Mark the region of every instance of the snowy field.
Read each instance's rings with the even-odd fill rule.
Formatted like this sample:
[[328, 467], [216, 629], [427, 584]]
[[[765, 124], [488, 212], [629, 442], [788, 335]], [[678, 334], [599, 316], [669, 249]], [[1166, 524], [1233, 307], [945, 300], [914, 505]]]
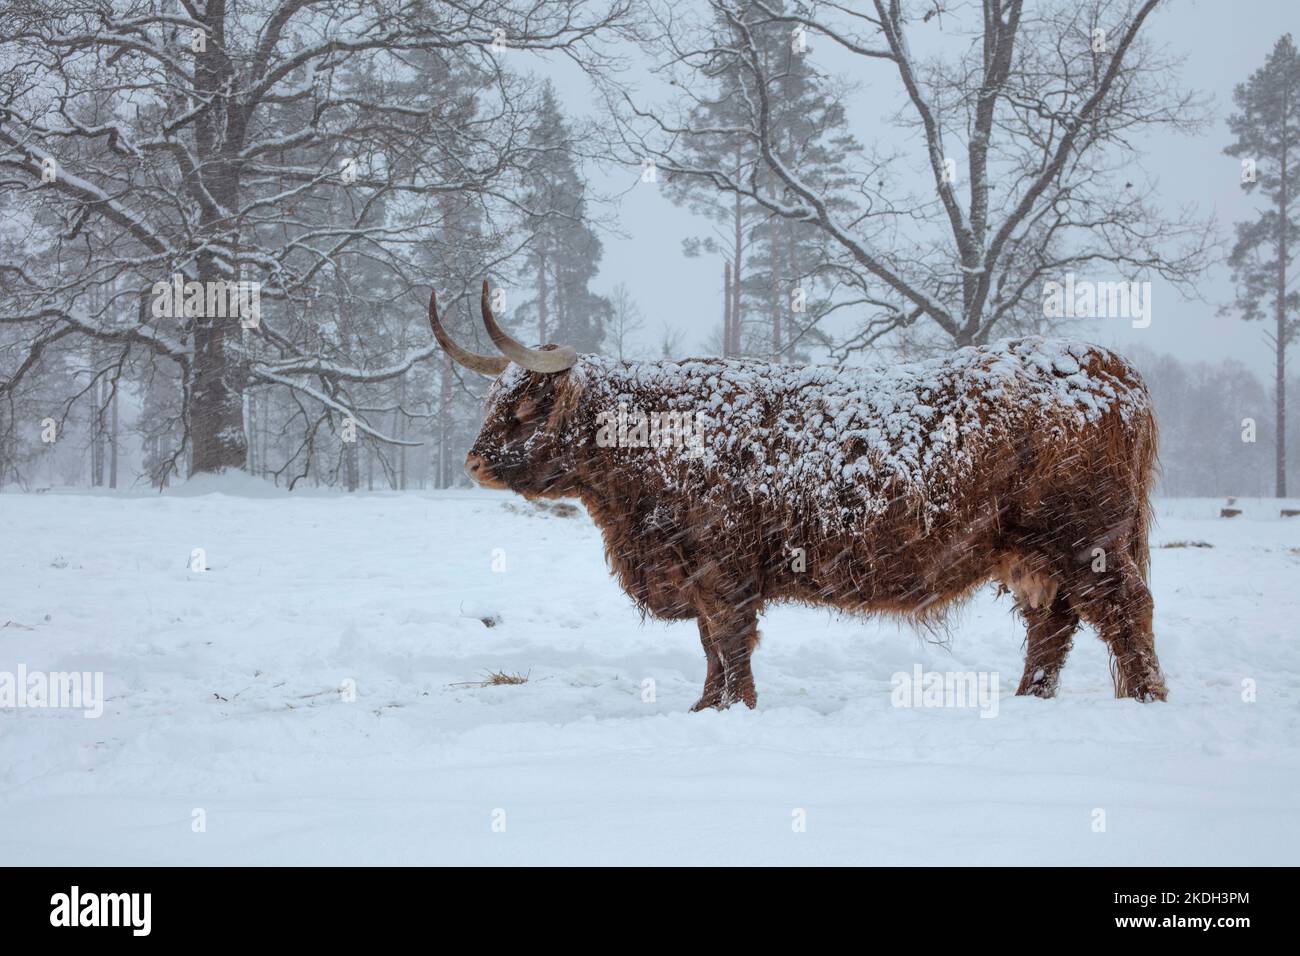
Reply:
[[[1241, 518], [1218, 519], [1219, 501], [1163, 501], [1152, 541], [1157, 643], [1171, 693], [1166, 705], [1113, 700], [1104, 648], [1090, 631], [1080, 632], [1056, 701], [1012, 697], [1022, 664], [1023, 629], [990, 587], [953, 619], [945, 645], [894, 621], [851, 619], [804, 607], [770, 609], [754, 664], [760, 707], [690, 714], [705, 668], [694, 624], [644, 622], [607, 575], [598, 533], [586, 517], [546, 514], [503, 492], [390, 495], [0, 494], [0, 672], [102, 671], [106, 700], [98, 720], [73, 709], [0, 708], [0, 864], [462, 863], [1293, 864], [1300, 862], [1300, 518], [1280, 520], [1276, 501], [1245, 501]], [[992, 672], [1001, 678], [996, 709], [893, 707], [892, 675], [922, 670]], [[522, 685], [464, 686], [496, 670], [529, 676]], [[208, 571], [191, 570], [193, 549], [204, 548]], [[1193, 540], [1213, 547], [1159, 547]]]

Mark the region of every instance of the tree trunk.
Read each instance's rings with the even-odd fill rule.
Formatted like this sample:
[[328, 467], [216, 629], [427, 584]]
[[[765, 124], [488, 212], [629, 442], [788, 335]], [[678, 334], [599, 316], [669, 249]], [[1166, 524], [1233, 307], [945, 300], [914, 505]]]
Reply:
[[[202, 210], [198, 231], [204, 239], [220, 242], [231, 250], [237, 250], [239, 237], [221, 211], [239, 209], [240, 189], [236, 161], [245, 137], [243, 108], [236, 97], [233, 68], [225, 49], [226, 0], [210, 0], [202, 14], [208, 31], [205, 50], [195, 55], [195, 87], [200, 95], [212, 98], [213, 107], [200, 113], [194, 124], [197, 153], [204, 166], [203, 186], [215, 202]], [[239, 317], [192, 317], [193, 355], [189, 424], [192, 443], [191, 475], [246, 467], [247, 451], [243, 417], [244, 373], [228, 340], [241, 334]], [[208, 290], [209, 283], [239, 279], [208, 252], [196, 257], [198, 281]]]
[[90, 469], [90, 487], [101, 487], [103, 471], [102, 467], [103, 451], [102, 445], [103, 427], [103, 384], [102, 379], [97, 379], [94, 386], [93, 394], [93, 415], [90, 422], [91, 436], [90, 448], [91, 452]]
[[449, 445], [451, 430], [451, 417], [453, 397], [452, 386], [452, 359], [444, 352], [440, 380], [439, 407], [438, 474], [436, 488], [447, 488], [451, 486], [451, 472], [452, 464]]
[[[742, 222], [743, 217], [741, 198], [737, 192], [734, 202], [734, 251], [733, 276], [732, 329], [733, 337], [728, 354], [735, 356], [741, 355], [742, 341], [741, 331], [742, 315], [742, 298], [741, 293], [742, 271], [742, 245], [743, 241]], [[742, 167], [742, 160], [739, 148], [736, 150], [736, 177], [739, 182]]]
[[770, 222], [769, 245], [770, 291], [770, 306], [772, 329], [772, 361], [778, 363], [782, 361], [782, 319], [780, 254], [777, 221], [774, 216]]
[[1288, 238], [1288, 150], [1285, 125], [1282, 138], [1281, 171], [1278, 212], [1279, 220], [1278, 267], [1276, 300], [1276, 398], [1275, 481], [1276, 498], [1286, 497], [1286, 349], [1288, 343], [1286, 305]]
[[[250, 474], [257, 474], [260, 464], [257, 455], [261, 426], [256, 396], [246, 392], [243, 399], [244, 411], [245, 432], [248, 445], [246, 459], [246, 468]], [[252, 347], [245, 336], [244, 347], [247, 349]]]
[[[787, 274], [793, 282], [797, 281], [802, 288], [805, 279], [804, 269], [797, 252], [797, 245], [794, 225], [782, 219], [780, 227], [785, 246]], [[787, 299], [785, 313], [787, 346], [792, 354], [800, 333], [796, 326], [795, 314]], [[804, 289], [803, 298], [803, 306], [806, 312], [809, 307], [808, 301], [811, 296], [811, 289]]]
[[264, 391], [260, 397], [260, 410], [259, 421], [261, 426], [259, 430], [260, 440], [258, 452], [258, 463], [261, 476], [265, 478], [270, 473], [268, 456], [271, 407], [271, 400], [269, 391]]
[[730, 258], [724, 261], [724, 303], [722, 351], [724, 357], [729, 357], [731, 353], [732, 331], [732, 322], [731, 307], [732, 303], [731, 266]]
[[[238, 318], [194, 317], [194, 352], [189, 420], [192, 443], [192, 474], [244, 468], [246, 461], [246, 442], [243, 425], [243, 407], [239, 368], [230, 351], [227, 340], [232, 328], [239, 330]], [[199, 281], [205, 283], [224, 279], [209, 256], [200, 259]]]
[[[769, 287], [772, 361], [779, 364], [782, 360], [783, 349], [782, 340], [782, 319], [783, 311], [781, 299], [781, 220], [772, 214], [769, 218], [767, 240], [768, 240], [770, 283]], [[780, 198], [780, 186], [775, 175], [768, 171], [769, 194], [775, 200]], [[766, 50], [763, 59], [766, 73], [768, 56]], [[783, 163], [787, 157], [778, 154]]]
[[538, 304], [539, 344], [544, 344], [548, 341], [547, 337], [548, 327], [548, 297], [547, 272], [547, 257], [544, 251], [538, 254]]
[[[395, 437], [400, 441], [406, 439], [408, 424], [405, 409], [407, 392], [405, 375], [398, 379], [397, 394], [397, 406], [395, 425]], [[398, 489], [404, 491], [408, 489], [408, 464], [407, 445], [398, 445]], [[407, 345], [407, 328], [403, 326], [400, 341], [401, 352], [405, 353]]]
[[358, 492], [359, 486], [358, 442], [355, 438], [351, 441], [344, 443], [344, 457], [346, 484], [346, 490], [350, 493]]
[[[562, 279], [561, 270], [558, 257], [556, 257], [552, 282], [555, 292], [555, 311], [551, 329], [551, 339], [560, 338], [564, 330], [573, 328], [569, 323], [568, 301], [565, 294], [566, 284]], [[538, 345], [545, 345], [550, 339], [544, 338], [539, 341]]]
[[112, 393], [111, 404], [111, 430], [109, 440], [110, 467], [109, 472], [109, 486], [112, 490], [117, 488], [118, 463], [119, 416], [118, 390], [115, 386]]

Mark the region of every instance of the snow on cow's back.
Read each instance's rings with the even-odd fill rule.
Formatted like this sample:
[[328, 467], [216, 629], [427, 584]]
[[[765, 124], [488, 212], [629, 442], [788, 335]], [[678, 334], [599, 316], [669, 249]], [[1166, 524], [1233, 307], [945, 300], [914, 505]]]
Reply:
[[794, 507], [843, 503], [846, 495], [856, 500], [853, 511], [877, 515], [902, 494], [940, 511], [965, 480], [1005, 446], [1005, 437], [1031, 430], [1080, 430], [1115, 411], [1126, 419], [1150, 406], [1139, 376], [1122, 358], [1105, 349], [1077, 341], [1031, 336], [963, 349], [946, 356], [919, 361], [860, 366], [780, 365], [745, 359], [690, 359], [677, 362], [621, 362], [585, 355], [575, 370], [596, 402], [646, 411], [692, 412], [700, 421], [704, 453], [683, 473], [679, 448], [652, 449], [646, 464], [657, 463], [667, 482], [741, 480], [749, 493]]
[[1117, 355], [1085, 343], [1032, 337], [964, 349], [942, 358], [857, 369], [807, 369], [790, 373], [805, 386], [785, 392], [778, 419], [783, 446], [772, 464], [790, 495], [803, 498], [814, 488], [818, 497], [842, 500], [843, 485], [851, 486], [871, 515], [880, 513], [902, 496], [931, 512], [944, 511], [980, 471], [1006, 458], [1017, 437], [1030, 433], [1077, 433], [1115, 411], [1125, 418], [1149, 406], [1139, 377]]

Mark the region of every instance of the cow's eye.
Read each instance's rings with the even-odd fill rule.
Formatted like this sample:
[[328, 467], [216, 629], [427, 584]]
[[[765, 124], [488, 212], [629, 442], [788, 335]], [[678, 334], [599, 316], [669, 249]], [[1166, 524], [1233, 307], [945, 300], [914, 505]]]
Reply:
[[537, 407], [536, 403], [531, 400], [527, 400], [516, 407], [514, 414], [515, 422], [522, 423], [529, 421], [535, 416]]

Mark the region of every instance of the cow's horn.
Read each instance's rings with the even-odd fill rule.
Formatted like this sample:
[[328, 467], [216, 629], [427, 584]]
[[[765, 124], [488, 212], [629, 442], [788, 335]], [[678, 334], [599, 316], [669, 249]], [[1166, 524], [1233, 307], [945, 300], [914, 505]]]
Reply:
[[496, 323], [489, 304], [489, 292], [488, 281], [483, 281], [481, 305], [485, 325], [493, 342], [506, 357], [522, 367], [540, 373], [554, 373], [567, 370], [576, 363], [578, 355], [572, 348], [564, 346], [549, 350], [534, 349], [525, 346], [505, 333]]
[[482, 355], [465, 350], [456, 344], [441, 325], [437, 312], [436, 299], [436, 292], [431, 292], [429, 307], [429, 320], [434, 335], [439, 344], [454, 361], [476, 372], [495, 377], [505, 370], [509, 360], [503, 357]]

